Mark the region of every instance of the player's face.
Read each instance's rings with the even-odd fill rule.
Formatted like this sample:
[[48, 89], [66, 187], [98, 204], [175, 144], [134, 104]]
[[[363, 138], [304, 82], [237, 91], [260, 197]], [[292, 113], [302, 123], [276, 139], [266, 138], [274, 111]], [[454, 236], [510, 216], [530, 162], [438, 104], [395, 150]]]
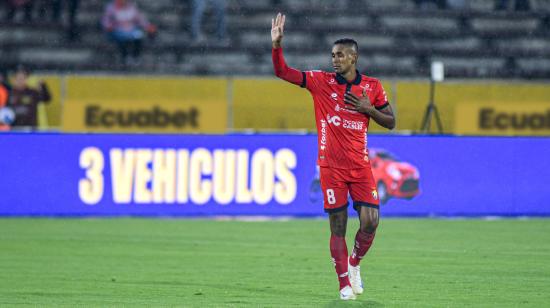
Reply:
[[332, 61], [333, 67], [336, 73], [343, 74], [347, 73], [351, 70], [355, 70], [355, 66], [357, 59], [357, 55], [353, 48], [344, 45], [338, 44], [333, 46], [332, 53]]

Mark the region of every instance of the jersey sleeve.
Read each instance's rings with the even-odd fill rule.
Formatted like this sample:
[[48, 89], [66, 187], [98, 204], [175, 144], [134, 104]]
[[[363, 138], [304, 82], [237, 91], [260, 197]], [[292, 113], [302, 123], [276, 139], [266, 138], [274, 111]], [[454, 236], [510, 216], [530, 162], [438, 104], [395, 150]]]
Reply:
[[304, 81], [302, 87], [308, 88], [307, 89], [311, 92], [312, 92], [318, 89], [324, 80], [325, 76], [325, 72], [318, 70], [312, 70], [310, 71], [305, 71], [303, 72], [304, 76]]
[[377, 88], [375, 93], [375, 97], [373, 103], [374, 107], [379, 110], [383, 109], [389, 105], [386, 93], [381, 83], [379, 81], [377, 84]]
[[280, 78], [288, 82], [304, 87], [305, 78], [304, 73], [300, 71], [288, 66], [285, 61], [283, 53], [282, 48], [272, 48], [272, 58], [274, 69], [275, 75]]

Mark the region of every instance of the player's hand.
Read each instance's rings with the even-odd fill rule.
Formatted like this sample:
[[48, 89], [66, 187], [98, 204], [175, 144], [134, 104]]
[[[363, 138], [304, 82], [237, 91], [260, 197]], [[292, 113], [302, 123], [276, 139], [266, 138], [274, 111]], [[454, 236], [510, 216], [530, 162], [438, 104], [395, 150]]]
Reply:
[[272, 44], [273, 48], [279, 48], [281, 45], [281, 43], [284, 33], [285, 16], [280, 13], [278, 13], [275, 19], [272, 19], [272, 26], [271, 30]]
[[344, 96], [344, 101], [346, 105], [345, 108], [347, 109], [356, 111], [365, 114], [370, 115], [376, 110], [372, 104], [366, 92], [365, 88], [360, 98], [352, 92], [346, 92]]

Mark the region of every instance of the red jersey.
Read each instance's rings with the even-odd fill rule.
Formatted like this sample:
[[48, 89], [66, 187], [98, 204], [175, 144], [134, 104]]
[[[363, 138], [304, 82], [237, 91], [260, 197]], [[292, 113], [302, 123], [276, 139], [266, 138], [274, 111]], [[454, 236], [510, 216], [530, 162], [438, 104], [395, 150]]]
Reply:
[[367, 140], [366, 136], [370, 117], [356, 111], [345, 109], [344, 96], [345, 92], [351, 92], [360, 97], [365, 92], [376, 109], [383, 109], [388, 105], [387, 96], [379, 80], [357, 73], [355, 80], [349, 82], [339, 74], [320, 71], [312, 71], [300, 72], [286, 66], [282, 53], [282, 49], [273, 49], [273, 59], [276, 75], [288, 81], [306, 88], [310, 91], [314, 102], [316, 124], [318, 135], [318, 165], [322, 167], [349, 169], [368, 167], [368, 156], [366, 144]]

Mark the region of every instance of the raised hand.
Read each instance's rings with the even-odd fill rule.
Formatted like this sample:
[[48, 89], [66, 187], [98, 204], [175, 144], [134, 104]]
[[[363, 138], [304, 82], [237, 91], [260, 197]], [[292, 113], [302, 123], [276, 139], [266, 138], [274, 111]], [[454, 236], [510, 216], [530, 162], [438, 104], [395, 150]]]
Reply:
[[281, 45], [281, 43], [284, 33], [285, 16], [280, 13], [278, 13], [275, 19], [272, 19], [271, 38], [272, 36], [272, 46], [275, 48], [279, 48]]

